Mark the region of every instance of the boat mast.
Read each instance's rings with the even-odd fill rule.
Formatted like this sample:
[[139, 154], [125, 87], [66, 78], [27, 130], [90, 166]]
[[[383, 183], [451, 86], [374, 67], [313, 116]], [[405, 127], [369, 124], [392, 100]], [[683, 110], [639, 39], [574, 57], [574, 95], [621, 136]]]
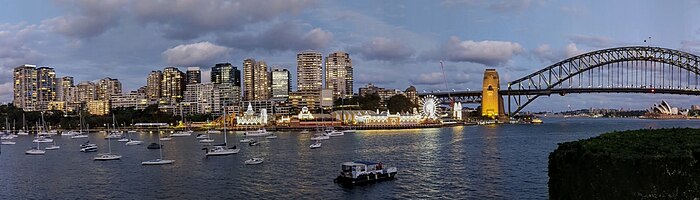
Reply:
[[158, 143], [159, 147], [158, 150], [159, 148], [160, 160], [164, 159], [163, 158], [162, 153], [162, 147], [160, 139], [160, 133], [159, 126], [157, 127]]
[[226, 106], [224, 105], [223, 111], [224, 109], [223, 118], [223, 125], [224, 127], [223, 126], [224, 141], [224, 145], [227, 146], [227, 132], [226, 115]]

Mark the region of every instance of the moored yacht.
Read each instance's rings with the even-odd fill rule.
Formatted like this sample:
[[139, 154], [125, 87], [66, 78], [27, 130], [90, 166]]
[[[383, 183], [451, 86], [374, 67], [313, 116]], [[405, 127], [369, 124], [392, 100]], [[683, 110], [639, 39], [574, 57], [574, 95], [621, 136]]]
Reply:
[[252, 165], [261, 164], [264, 160], [263, 158], [259, 158], [255, 157], [250, 159], [249, 159], [244, 162], [247, 165]]
[[258, 137], [263, 136], [267, 136], [272, 134], [264, 129], [265, 128], [254, 131], [248, 131], [244, 133], [245, 136]]
[[313, 149], [321, 148], [321, 144], [323, 143], [318, 142], [318, 139], [317, 141], [309, 146], [312, 150]]
[[180, 131], [176, 132], [170, 135], [170, 137], [186, 137], [191, 136], [192, 132], [184, 131]]
[[125, 143], [126, 146], [139, 145], [143, 144], [143, 141], [136, 140], [132, 140], [130, 139], [129, 141]]

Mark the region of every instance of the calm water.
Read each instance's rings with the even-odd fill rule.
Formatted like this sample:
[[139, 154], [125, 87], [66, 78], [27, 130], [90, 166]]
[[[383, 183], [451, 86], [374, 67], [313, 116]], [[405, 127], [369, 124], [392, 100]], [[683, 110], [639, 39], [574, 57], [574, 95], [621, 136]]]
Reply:
[[[74, 140], [64, 136], [53, 137], [62, 148], [57, 151], [49, 151], [43, 156], [26, 156], [23, 151], [32, 146], [31, 138], [27, 136], [19, 137], [15, 146], [2, 146], [0, 157], [0, 199], [212, 199], [216, 198], [259, 199], [347, 199], [443, 198], [476, 199], [547, 199], [547, 157], [556, 147], [557, 143], [592, 137], [608, 131], [645, 128], [680, 127], [700, 127], [700, 121], [676, 120], [602, 119], [550, 119], [541, 125], [521, 125], [479, 126], [410, 130], [362, 131], [324, 141], [322, 149], [308, 149], [311, 135], [288, 132], [278, 132], [279, 139], [260, 139], [261, 145], [251, 147], [237, 142], [242, 138], [242, 133], [229, 133], [229, 142], [239, 146], [241, 153], [229, 156], [204, 158], [201, 146], [194, 137], [178, 138], [164, 142], [164, 158], [177, 160], [174, 165], [156, 166], [141, 166], [140, 162], [158, 157], [158, 150], [146, 150], [145, 146], [157, 137], [153, 134], [133, 134], [147, 144], [138, 146], [127, 146], [112, 140], [112, 151], [124, 155], [120, 161], [98, 162], [91, 160], [97, 153], [81, 153], [78, 146], [88, 139]], [[354, 160], [382, 161], [385, 166], [397, 166], [399, 171], [397, 180], [350, 188], [343, 188], [333, 183], [341, 162]], [[89, 139], [100, 146], [100, 151], [107, 151], [107, 142], [102, 134], [92, 134]], [[242, 163], [253, 155], [265, 158], [265, 163], [248, 167]], [[223, 135], [215, 135], [217, 143], [223, 141]]]

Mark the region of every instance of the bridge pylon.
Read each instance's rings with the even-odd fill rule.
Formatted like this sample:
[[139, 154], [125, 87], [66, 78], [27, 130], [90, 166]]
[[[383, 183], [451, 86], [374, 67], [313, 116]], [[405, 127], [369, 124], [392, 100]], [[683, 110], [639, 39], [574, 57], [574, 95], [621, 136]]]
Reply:
[[481, 110], [481, 116], [494, 119], [504, 117], [505, 110], [504, 112], [503, 100], [499, 92], [500, 90], [500, 84], [498, 72], [494, 69], [486, 69], [484, 73], [482, 93]]

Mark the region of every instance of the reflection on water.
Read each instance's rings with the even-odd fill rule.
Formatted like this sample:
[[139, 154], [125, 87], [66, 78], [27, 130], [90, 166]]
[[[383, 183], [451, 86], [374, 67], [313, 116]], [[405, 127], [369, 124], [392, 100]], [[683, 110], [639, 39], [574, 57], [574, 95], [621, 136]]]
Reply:
[[[510, 125], [455, 127], [423, 129], [363, 131], [322, 141], [323, 145], [320, 149], [309, 149], [311, 135], [279, 131], [277, 139], [256, 138], [262, 143], [257, 147], [238, 142], [242, 138], [242, 132], [228, 134], [228, 143], [241, 149], [240, 153], [232, 156], [204, 158], [201, 144], [194, 138], [177, 138], [164, 142], [163, 154], [165, 158], [177, 160], [174, 165], [160, 166], [141, 166], [139, 162], [159, 157], [158, 150], [146, 150], [146, 145], [125, 147], [123, 143], [112, 141], [112, 151], [124, 156], [121, 161], [96, 162], [91, 159], [97, 154], [78, 152], [78, 146], [86, 140], [74, 140], [59, 136], [54, 139], [61, 145], [60, 151], [50, 151], [44, 156], [24, 156], [24, 150], [32, 146], [30, 137], [19, 138], [15, 146], [3, 146], [0, 156], [0, 183], [3, 187], [0, 199], [160, 199], [164, 198], [187, 199], [200, 199], [204, 197], [211, 199], [257, 199], [261, 198], [280, 199], [392, 199], [396, 198], [541, 199], [547, 199], [547, 155], [555, 148], [557, 143], [586, 138], [614, 130], [672, 127], [698, 127], [697, 121], [677, 120], [595, 119], [546, 119], [542, 125]], [[332, 180], [337, 176], [341, 161], [366, 160], [382, 162], [386, 166], [396, 166], [400, 170], [396, 180], [365, 186], [346, 188], [333, 184]], [[102, 134], [92, 134], [89, 139], [106, 151], [107, 143]], [[248, 167], [242, 163], [252, 156], [265, 157], [265, 163]], [[131, 134], [147, 144], [158, 139], [156, 134]], [[223, 142], [223, 135], [211, 135], [219, 143]]]

